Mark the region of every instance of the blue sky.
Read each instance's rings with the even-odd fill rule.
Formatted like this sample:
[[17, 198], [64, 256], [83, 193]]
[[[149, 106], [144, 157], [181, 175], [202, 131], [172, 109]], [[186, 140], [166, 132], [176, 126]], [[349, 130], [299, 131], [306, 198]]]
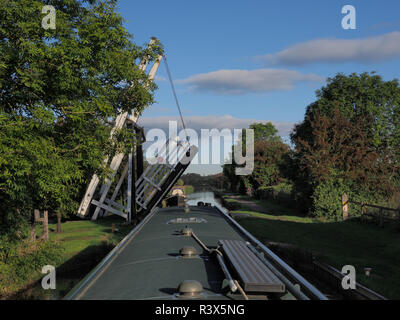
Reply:
[[[387, 80], [399, 78], [400, 62], [400, 2], [395, 0], [375, 1], [366, 0], [336, 1], [332, 0], [276, 1], [240, 1], [230, 0], [206, 1], [179, 0], [142, 2], [127, 0], [120, 0], [118, 5], [120, 13], [127, 21], [125, 25], [137, 44], [144, 45], [154, 35], [163, 43], [187, 125], [195, 129], [212, 127], [225, 128], [239, 128], [256, 121], [273, 121], [282, 136], [287, 136], [293, 124], [302, 120], [306, 106], [315, 100], [315, 90], [324, 85], [326, 78], [341, 72], [348, 74], [352, 72], [376, 71]], [[176, 119], [178, 114], [166, 76], [165, 65], [160, 66], [157, 83], [159, 88], [155, 96], [157, 103], [143, 113], [141, 122], [148, 128], [165, 124], [162, 128], [167, 128], [169, 119]], [[356, 10], [356, 30], [344, 30], [340, 24], [344, 16], [341, 12], [343, 5], [353, 5]], [[218, 172], [218, 166], [196, 165], [190, 171], [204, 174]]]

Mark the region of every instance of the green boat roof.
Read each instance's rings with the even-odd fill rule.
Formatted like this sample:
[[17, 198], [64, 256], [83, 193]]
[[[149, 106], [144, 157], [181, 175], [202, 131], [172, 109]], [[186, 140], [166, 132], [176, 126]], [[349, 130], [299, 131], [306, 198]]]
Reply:
[[[98, 266], [66, 296], [71, 299], [98, 299], [102, 300], [123, 299], [179, 299], [178, 290], [179, 284], [186, 280], [195, 280], [201, 283], [204, 289], [200, 299], [232, 299], [232, 295], [223, 294], [222, 287], [225, 276], [216, 258], [208, 254], [193, 237], [181, 235], [181, 230], [187, 226], [192, 229], [198, 238], [209, 248], [216, 248], [219, 240], [246, 240], [236, 228], [214, 207], [204, 207], [190, 206], [190, 213], [185, 213], [184, 208], [177, 207], [165, 208], [158, 208], [151, 214], [129, 235]], [[192, 258], [182, 258], [179, 253], [184, 246], [190, 246], [196, 249], [197, 255]], [[240, 294], [235, 295], [241, 298]]]

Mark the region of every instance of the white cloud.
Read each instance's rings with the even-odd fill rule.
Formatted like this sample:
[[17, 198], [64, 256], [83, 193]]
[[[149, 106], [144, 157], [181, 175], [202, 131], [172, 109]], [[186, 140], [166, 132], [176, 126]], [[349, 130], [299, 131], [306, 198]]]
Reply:
[[400, 32], [393, 32], [379, 36], [360, 39], [319, 39], [297, 44], [277, 53], [265, 55], [257, 58], [270, 64], [277, 65], [301, 65], [320, 62], [336, 63], [337, 62], [377, 62], [392, 59], [400, 56]]
[[[219, 130], [227, 128], [232, 130], [237, 129], [248, 128], [250, 124], [257, 122], [263, 122], [261, 123], [271, 122], [277, 129], [280, 136], [288, 136], [295, 123], [293, 122], [270, 121], [268, 120], [254, 119], [236, 118], [230, 115], [216, 116], [212, 115], [210, 116], [186, 116], [184, 119], [186, 127], [194, 130], [199, 133], [201, 129], [212, 129], [214, 128]], [[158, 128], [164, 130], [168, 135], [168, 122], [174, 120], [178, 122], [178, 133], [182, 128], [180, 119], [177, 115], [176, 117], [165, 116], [163, 117], [156, 117], [152, 118], [150, 117], [140, 118], [139, 125], [144, 126], [147, 131], [153, 128]]]
[[183, 80], [178, 80], [178, 83], [189, 85], [193, 89], [197, 91], [209, 91], [221, 94], [228, 94], [239, 95], [248, 93], [261, 92], [281, 91], [290, 90], [299, 82], [324, 81], [324, 78], [314, 74], [303, 74], [299, 72], [290, 70], [270, 69], [259, 69], [255, 70], [220, 70], [208, 73], [195, 75]]

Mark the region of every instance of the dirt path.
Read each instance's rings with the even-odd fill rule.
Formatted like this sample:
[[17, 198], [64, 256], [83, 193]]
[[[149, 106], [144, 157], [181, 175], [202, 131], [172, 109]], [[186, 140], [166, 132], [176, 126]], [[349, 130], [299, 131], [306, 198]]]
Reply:
[[235, 200], [239, 203], [244, 207], [249, 208], [250, 210], [262, 213], [269, 213], [265, 208], [258, 204], [253, 202], [254, 201], [242, 199], [240, 196], [236, 195], [229, 195], [229, 197]]

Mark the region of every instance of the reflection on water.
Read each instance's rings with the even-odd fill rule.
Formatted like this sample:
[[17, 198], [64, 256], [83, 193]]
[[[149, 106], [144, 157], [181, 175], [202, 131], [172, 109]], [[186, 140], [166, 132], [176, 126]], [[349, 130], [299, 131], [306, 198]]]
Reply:
[[201, 192], [197, 192], [187, 195], [187, 203], [191, 206], [197, 206], [198, 201], [201, 201], [205, 203], [211, 203], [212, 206], [216, 206], [222, 211], [227, 213], [227, 209], [222, 206], [221, 203], [218, 198], [215, 197], [214, 192], [207, 191], [203, 191]]
[[197, 192], [187, 195], [188, 204], [194, 206], [196, 206], [199, 201], [201, 201], [205, 203], [207, 202], [212, 204], [213, 206], [219, 203], [215, 197], [213, 192], [206, 191], [204, 192]]

